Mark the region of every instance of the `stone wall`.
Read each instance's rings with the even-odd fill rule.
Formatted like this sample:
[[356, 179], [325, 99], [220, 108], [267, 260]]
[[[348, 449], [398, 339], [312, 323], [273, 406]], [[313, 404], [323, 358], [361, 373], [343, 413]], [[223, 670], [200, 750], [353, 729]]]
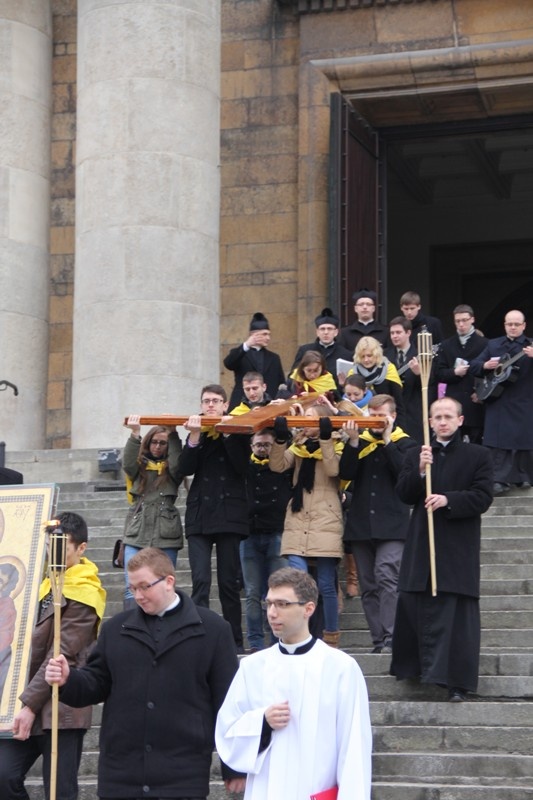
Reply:
[[[221, 362], [227, 352], [246, 338], [250, 319], [254, 312], [261, 311], [268, 317], [272, 332], [271, 350], [281, 353], [284, 367], [288, 368], [296, 347], [298, 204], [298, 67], [299, 57], [298, 20], [289, 9], [280, 9], [277, 3], [263, 0], [222, 0], [221, 206]], [[223, 372], [222, 380], [228, 389], [233, 385], [233, 374]]]
[[46, 443], [49, 448], [70, 447], [71, 392], [72, 378], [72, 320], [74, 275], [75, 159], [76, 113], [76, 63], [77, 17], [76, 0], [54, 0], [52, 4], [53, 22], [53, 94], [51, 160], [51, 189], [49, 347]]

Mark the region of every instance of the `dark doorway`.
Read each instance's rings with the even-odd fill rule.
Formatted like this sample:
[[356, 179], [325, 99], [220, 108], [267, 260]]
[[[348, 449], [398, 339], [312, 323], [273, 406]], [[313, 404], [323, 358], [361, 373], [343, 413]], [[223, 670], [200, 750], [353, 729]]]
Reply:
[[[504, 312], [517, 306], [527, 315], [529, 333], [533, 333], [533, 302], [531, 288], [533, 277], [533, 115], [517, 115], [505, 118], [378, 128], [371, 127], [343, 97], [332, 100], [332, 121], [330, 187], [330, 253], [331, 301], [347, 319], [352, 319], [351, 290], [364, 287], [377, 289], [382, 320], [386, 321], [399, 312], [399, 298], [406, 289], [420, 293], [424, 310], [442, 319], [447, 336], [453, 333], [452, 310], [458, 303], [469, 303], [476, 311], [478, 326], [489, 336], [501, 335]], [[356, 168], [361, 159], [366, 163], [362, 171]]]
[[388, 315], [396, 313], [400, 294], [408, 289], [420, 292], [426, 310], [442, 319], [447, 336], [453, 333], [452, 310], [458, 303], [468, 303], [474, 307], [478, 325], [488, 337], [503, 335], [503, 315], [511, 308], [520, 308], [525, 314], [533, 333], [533, 243], [531, 222], [533, 218], [533, 119], [519, 118], [440, 126], [436, 129], [402, 131], [397, 138], [392, 130], [381, 132], [387, 145], [388, 279]]

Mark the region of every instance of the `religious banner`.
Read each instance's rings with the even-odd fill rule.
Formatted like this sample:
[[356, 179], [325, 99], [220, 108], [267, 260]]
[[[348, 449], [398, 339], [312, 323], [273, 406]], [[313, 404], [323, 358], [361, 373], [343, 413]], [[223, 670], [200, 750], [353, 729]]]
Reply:
[[15, 485], [0, 487], [0, 737], [10, 737], [14, 717], [22, 706], [18, 698], [25, 687], [30, 663], [31, 640], [38, 607], [38, 593], [43, 574], [46, 552], [45, 524], [53, 515], [56, 506], [58, 490], [55, 485]]

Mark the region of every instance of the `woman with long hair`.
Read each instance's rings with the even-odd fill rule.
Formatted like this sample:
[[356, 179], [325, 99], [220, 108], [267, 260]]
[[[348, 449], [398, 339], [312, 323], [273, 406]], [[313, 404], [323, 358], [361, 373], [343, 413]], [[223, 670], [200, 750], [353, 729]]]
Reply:
[[164, 550], [175, 566], [179, 549], [183, 548], [183, 535], [181, 519], [175, 504], [183, 476], [178, 469], [178, 462], [182, 447], [181, 441], [174, 427], [153, 426], [141, 440], [139, 415], [131, 415], [125, 425], [132, 431], [124, 449], [123, 466], [126, 477], [128, 496], [131, 506], [126, 519], [123, 538], [124, 544], [124, 564], [126, 579], [125, 607], [131, 607], [135, 601], [127, 586], [127, 563], [140, 549], [151, 546]]
[[292, 445], [288, 446], [289, 432], [285, 417], [276, 418], [274, 428], [276, 439], [271, 450], [269, 464], [271, 471], [278, 472], [294, 469], [293, 486], [293, 495], [287, 507], [281, 545], [281, 554], [287, 558], [290, 566], [309, 572], [309, 562], [316, 564], [317, 583], [323, 602], [324, 626], [323, 637], [325, 642], [336, 648], [339, 642], [337, 582], [337, 565], [343, 554], [343, 521], [339, 487], [339, 463], [343, 445], [336, 434], [332, 435], [331, 421], [327, 418], [331, 410], [323, 405], [315, 405], [302, 412], [307, 417], [320, 417], [320, 427], [305, 428], [296, 436]]
[[292, 382], [292, 388], [293, 394], [298, 396], [307, 393], [312, 393], [316, 392], [327, 397], [332, 403], [336, 398], [337, 392], [337, 388], [335, 380], [333, 376], [327, 369], [325, 359], [323, 355], [317, 351], [310, 350], [305, 352], [299, 363], [289, 376]]

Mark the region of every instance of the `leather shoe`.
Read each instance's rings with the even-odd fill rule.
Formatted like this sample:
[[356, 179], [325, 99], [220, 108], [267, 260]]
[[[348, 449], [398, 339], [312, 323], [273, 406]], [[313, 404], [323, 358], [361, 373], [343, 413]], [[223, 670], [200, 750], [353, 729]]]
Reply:
[[496, 495], [500, 495], [508, 491], [509, 491], [510, 487], [506, 484], [498, 483], [500, 482], [495, 482], [493, 486], [493, 494]]
[[466, 692], [460, 688], [454, 687], [448, 690], [448, 698], [449, 702], [462, 702], [466, 700]]

